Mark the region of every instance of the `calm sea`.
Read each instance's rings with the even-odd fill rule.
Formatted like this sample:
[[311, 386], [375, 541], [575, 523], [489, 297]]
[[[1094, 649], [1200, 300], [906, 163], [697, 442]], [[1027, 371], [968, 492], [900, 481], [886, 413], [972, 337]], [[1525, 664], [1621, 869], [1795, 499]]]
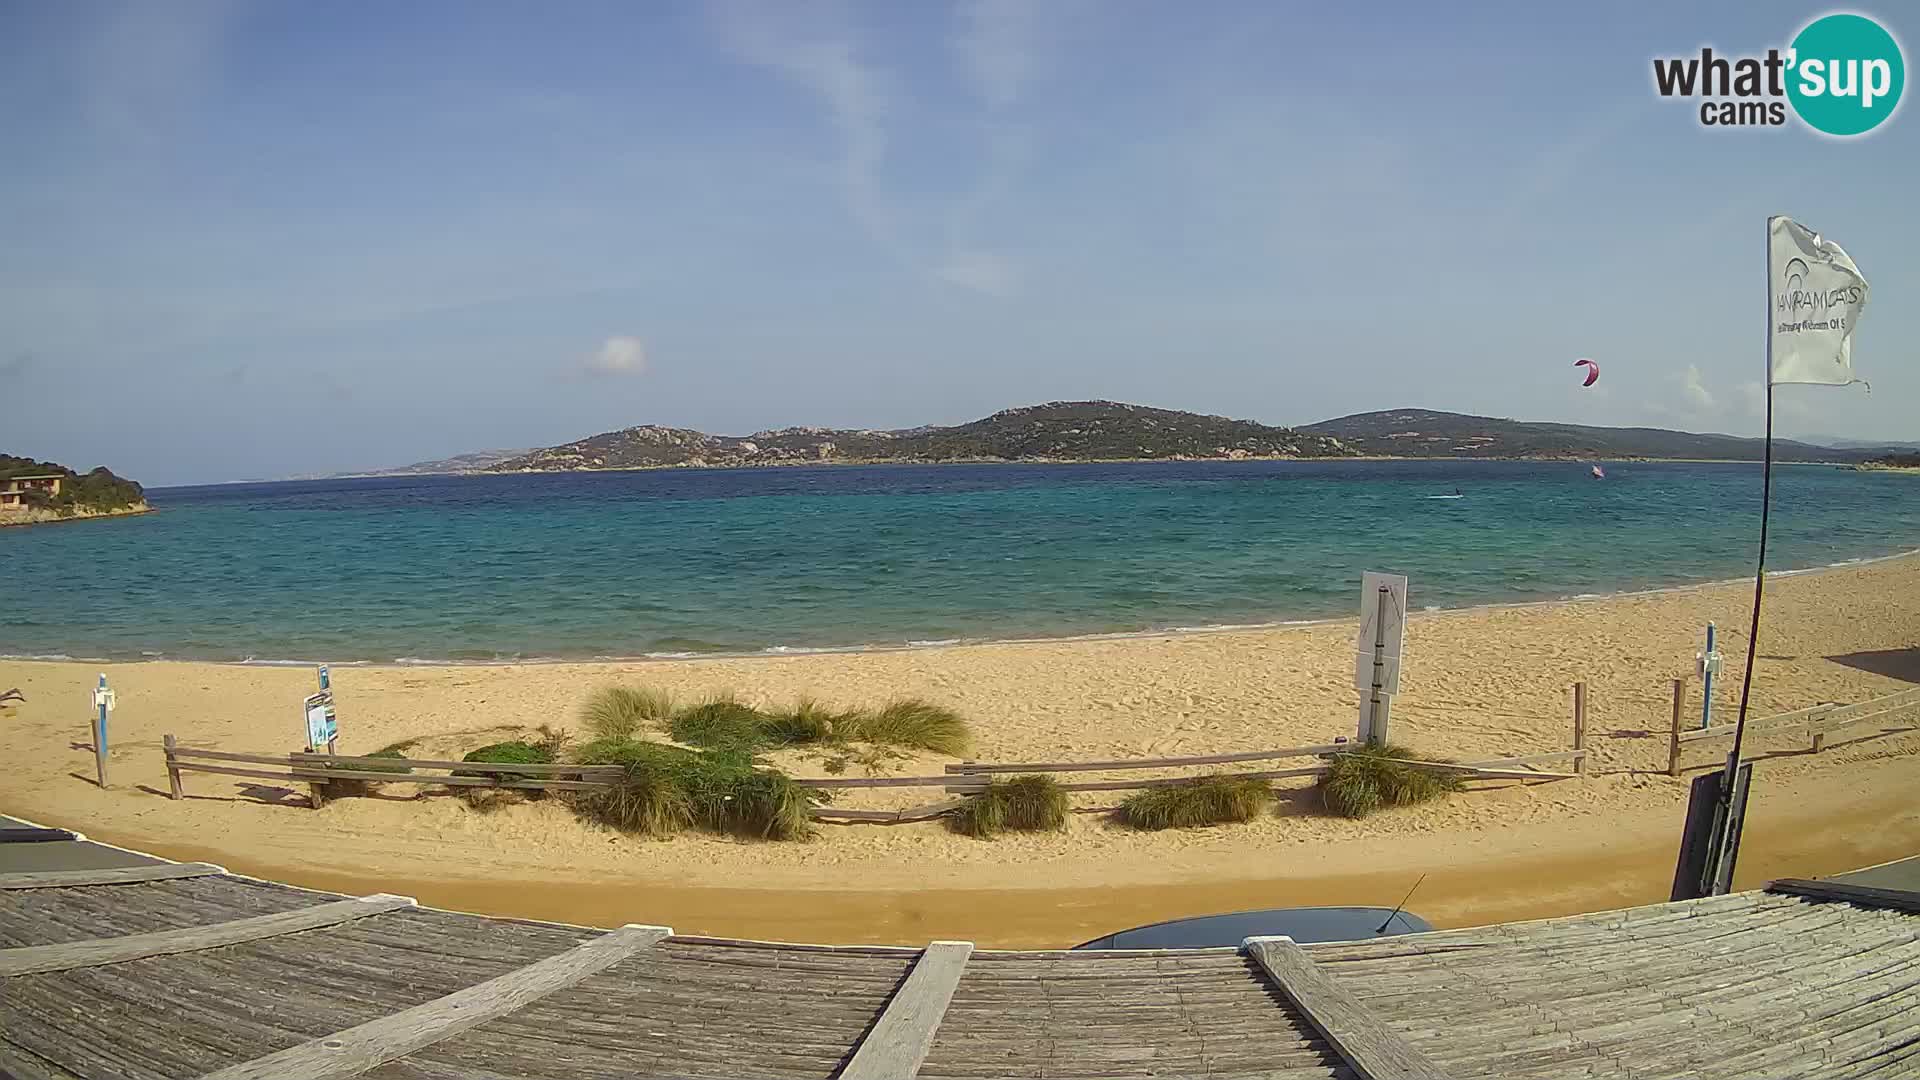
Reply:
[[[1759, 466], [1619, 463], [1597, 482], [1582, 463], [1252, 462], [1034, 466], [841, 467], [378, 479], [233, 485], [152, 490], [154, 515], [0, 531], [0, 654], [279, 660], [481, 660], [762, 652], [1204, 627], [1348, 615], [1364, 569], [1410, 574], [1415, 607], [1453, 607], [1651, 588], [1751, 574], [1759, 506]], [[1782, 569], [1818, 566], [1920, 548], [1920, 478], [1799, 465], [1776, 469], [1771, 566]]]

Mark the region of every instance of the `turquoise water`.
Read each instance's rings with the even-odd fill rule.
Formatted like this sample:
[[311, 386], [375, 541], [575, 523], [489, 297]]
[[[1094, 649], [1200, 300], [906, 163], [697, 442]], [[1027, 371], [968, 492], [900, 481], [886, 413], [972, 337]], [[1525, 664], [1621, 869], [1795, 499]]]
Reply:
[[[1363, 569], [1411, 574], [1415, 607], [1454, 607], [1640, 589], [1751, 575], [1759, 506], [1759, 466], [1619, 463], [1594, 482], [1584, 464], [1513, 462], [1253, 462], [1052, 466], [847, 467], [376, 479], [153, 490], [156, 514], [0, 532], [0, 654], [279, 660], [483, 660], [749, 652], [1137, 631], [1343, 616], [1353, 612]], [[1771, 567], [1811, 567], [1920, 548], [1920, 478], [1819, 467], [1776, 469]]]

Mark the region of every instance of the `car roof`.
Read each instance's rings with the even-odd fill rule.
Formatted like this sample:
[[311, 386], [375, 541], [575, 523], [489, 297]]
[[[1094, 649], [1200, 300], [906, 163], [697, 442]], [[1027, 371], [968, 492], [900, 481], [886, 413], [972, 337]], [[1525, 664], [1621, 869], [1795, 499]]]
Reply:
[[1410, 912], [1378, 907], [1297, 907], [1244, 911], [1166, 921], [1117, 932], [1079, 945], [1076, 949], [1143, 949], [1237, 947], [1246, 937], [1283, 935], [1301, 943], [1359, 940], [1432, 930], [1431, 923]]

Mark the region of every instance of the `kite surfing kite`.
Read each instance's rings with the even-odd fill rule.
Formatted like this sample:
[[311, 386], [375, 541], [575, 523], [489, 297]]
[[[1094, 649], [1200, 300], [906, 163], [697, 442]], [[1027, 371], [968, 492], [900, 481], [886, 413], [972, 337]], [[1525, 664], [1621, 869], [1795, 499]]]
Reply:
[[1583, 387], [1592, 387], [1600, 376], [1600, 367], [1594, 360], [1583, 358], [1575, 361], [1573, 366], [1587, 366], [1589, 369], [1582, 384]]

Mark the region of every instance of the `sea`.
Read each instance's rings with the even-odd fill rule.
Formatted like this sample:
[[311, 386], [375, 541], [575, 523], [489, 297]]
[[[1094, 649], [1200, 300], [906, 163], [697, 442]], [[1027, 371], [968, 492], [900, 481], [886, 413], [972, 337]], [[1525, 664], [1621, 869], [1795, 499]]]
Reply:
[[[1416, 610], [1555, 600], [1752, 577], [1763, 479], [1759, 465], [1609, 462], [1600, 481], [1585, 462], [1252, 461], [1236, 462], [815, 467], [373, 478], [150, 489], [151, 515], [0, 530], [0, 656], [343, 663], [511, 662], [924, 647], [974, 641], [1212, 630], [1354, 615], [1364, 570], [1407, 574]], [[1774, 468], [1769, 569], [1800, 571], [1920, 549], [1920, 477], [1798, 464]]]

